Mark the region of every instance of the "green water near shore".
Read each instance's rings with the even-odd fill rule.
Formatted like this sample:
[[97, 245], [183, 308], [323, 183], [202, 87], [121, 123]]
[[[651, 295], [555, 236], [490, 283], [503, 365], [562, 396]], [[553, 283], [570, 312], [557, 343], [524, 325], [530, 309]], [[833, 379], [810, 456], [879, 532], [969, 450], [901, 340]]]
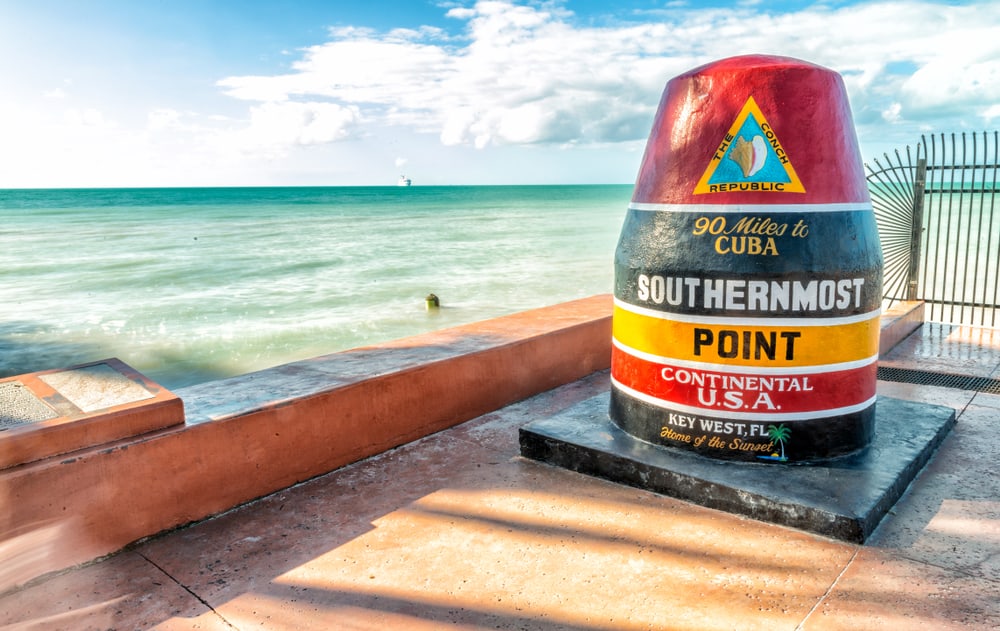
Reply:
[[[614, 250], [632, 187], [628, 185], [600, 186], [382, 187], [295, 188], [42, 190], [0, 191], [0, 376], [117, 357], [171, 389], [299, 359], [611, 291]], [[431, 291], [441, 298], [442, 309], [427, 312], [423, 298]]]

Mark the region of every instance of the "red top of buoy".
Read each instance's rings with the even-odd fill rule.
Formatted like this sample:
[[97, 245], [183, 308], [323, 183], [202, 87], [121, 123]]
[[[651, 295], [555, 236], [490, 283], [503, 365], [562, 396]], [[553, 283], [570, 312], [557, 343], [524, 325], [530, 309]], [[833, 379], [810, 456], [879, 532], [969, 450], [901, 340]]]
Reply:
[[680, 75], [668, 82], [659, 106], [638, 175], [632, 199], [634, 203], [667, 204], [809, 204], [870, 202], [847, 96], [842, 79], [836, 72], [804, 61], [780, 56], [750, 55], [718, 60]]

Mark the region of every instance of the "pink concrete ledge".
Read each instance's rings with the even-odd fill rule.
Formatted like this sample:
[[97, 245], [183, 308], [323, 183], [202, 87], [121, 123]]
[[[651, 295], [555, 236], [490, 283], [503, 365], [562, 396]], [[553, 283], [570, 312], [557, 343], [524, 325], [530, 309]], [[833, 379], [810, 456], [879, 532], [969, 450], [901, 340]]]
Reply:
[[185, 424], [0, 470], [0, 593], [46, 574], [99, 558], [145, 537], [216, 514], [253, 499], [379, 453], [610, 366], [611, 297], [603, 295], [299, 362], [177, 390], [186, 414]]
[[884, 355], [891, 349], [923, 324], [925, 312], [925, 301], [903, 301], [895, 304], [884, 311], [881, 317], [880, 326], [881, 324], [879, 350], [880, 355]]

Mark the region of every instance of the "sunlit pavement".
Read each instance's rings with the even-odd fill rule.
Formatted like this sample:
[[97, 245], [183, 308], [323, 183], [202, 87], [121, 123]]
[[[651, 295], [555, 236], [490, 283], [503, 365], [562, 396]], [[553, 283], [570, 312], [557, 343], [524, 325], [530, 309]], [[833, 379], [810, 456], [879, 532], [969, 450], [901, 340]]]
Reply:
[[[233, 510], [219, 517], [146, 541], [102, 561], [48, 578], [0, 597], [0, 624], [5, 629], [580, 629], [1000, 629], [1000, 420], [1000, 394], [879, 381], [879, 394], [953, 407], [959, 422], [935, 456], [863, 547], [724, 513], [520, 458], [517, 428], [606, 390], [608, 373], [597, 374]], [[883, 366], [1000, 378], [1000, 331], [926, 324], [881, 360]]]

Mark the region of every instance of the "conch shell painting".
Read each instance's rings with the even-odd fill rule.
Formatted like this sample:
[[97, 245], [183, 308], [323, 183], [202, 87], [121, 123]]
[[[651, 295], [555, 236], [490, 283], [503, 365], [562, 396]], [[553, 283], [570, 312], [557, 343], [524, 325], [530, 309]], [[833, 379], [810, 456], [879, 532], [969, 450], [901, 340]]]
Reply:
[[764, 138], [760, 135], [755, 135], [749, 142], [742, 136], [738, 137], [735, 144], [728, 157], [738, 164], [741, 169], [744, 178], [750, 177], [757, 173], [762, 168], [767, 157], [766, 142]]

